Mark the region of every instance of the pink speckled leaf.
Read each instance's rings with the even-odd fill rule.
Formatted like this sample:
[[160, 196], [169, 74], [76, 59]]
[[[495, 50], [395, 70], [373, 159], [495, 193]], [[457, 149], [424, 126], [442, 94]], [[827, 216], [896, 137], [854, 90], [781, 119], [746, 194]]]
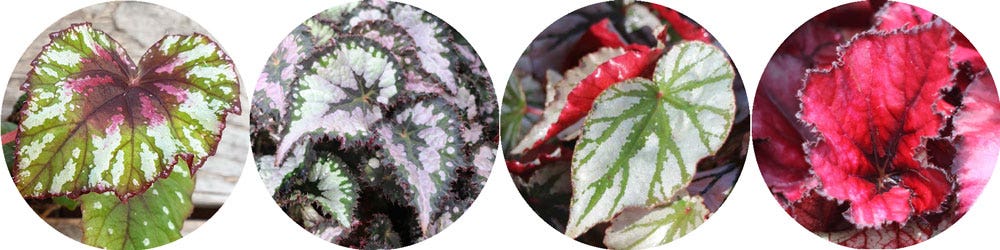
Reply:
[[417, 102], [386, 119], [376, 130], [384, 157], [383, 163], [396, 167], [396, 174], [407, 183], [407, 199], [417, 211], [417, 218], [423, 232], [427, 233], [432, 220], [431, 215], [438, 212], [438, 205], [443, 195], [447, 194], [449, 184], [455, 176], [454, 171], [456, 167], [469, 165], [462, 156], [462, 142], [458, 132], [455, 107], [439, 98]]
[[254, 94], [254, 99], [256, 103], [252, 106], [250, 114], [255, 130], [265, 129], [273, 139], [279, 139], [279, 132], [283, 129], [281, 120], [285, 117], [289, 106], [289, 102], [287, 94], [292, 84], [298, 77], [297, 71], [301, 71], [308, 52], [312, 52], [313, 46], [310, 35], [304, 26], [296, 29], [280, 43], [278, 48], [271, 56], [264, 68], [264, 72], [259, 77]]
[[232, 62], [210, 38], [200, 34], [167, 36], [152, 46], [136, 67], [121, 46], [105, 33], [95, 29], [89, 24], [78, 24], [51, 35], [52, 40], [32, 63], [34, 67], [21, 89], [29, 93], [29, 98], [21, 111], [15, 175], [17, 186], [24, 197], [43, 197], [65, 195], [73, 197], [90, 192], [114, 192], [122, 201], [142, 193], [159, 179], [167, 177], [178, 160], [186, 161], [194, 173], [209, 155], [213, 155], [229, 113], [239, 113], [239, 81]]
[[345, 37], [340, 39], [307, 69], [293, 87], [290, 108], [285, 129], [276, 151], [277, 164], [281, 164], [291, 150], [308, 142], [310, 138], [318, 138], [329, 137], [351, 143], [357, 143], [371, 139], [371, 126], [383, 119], [383, 112], [400, 91], [404, 83], [402, 70], [397, 67], [401, 64], [389, 55], [393, 53], [372, 39], [360, 37]]

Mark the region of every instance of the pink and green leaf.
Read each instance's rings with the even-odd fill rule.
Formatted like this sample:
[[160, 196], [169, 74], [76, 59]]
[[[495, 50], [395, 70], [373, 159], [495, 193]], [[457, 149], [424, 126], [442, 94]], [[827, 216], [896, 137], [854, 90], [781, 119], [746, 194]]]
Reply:
[[314, 138], [331, 137], [350, 143], [357, 143], [369, 140], [370, 128], [383, 118], [382, 114], [384, 110], [404, 87], [404, 73], [397, 70], [399, 62], [390, 56], [391, 52], [376, 42], [366, 38], [354, 37], [339, 39], [334, 47], [320, 57], [297, 82], [293, 87], [291, 110], [289, 114], [289, 123], [277, 148], [276, 158], [279, 165], [286, 157], [288, 152]]
[[408, 199], [417, 212], [417, 216], [422, 232], [427, 233], [432, 220], [431, 215], [438, 212], [438, 204], [447, 192], [449, 183], [455, 178], [454, 168], [468, 165], [462, 155], [462, 146], [458, 131], [455, 107], [442, 99], [436, 98], [417, 102], [388, 118], [375, 129], [383, 155], [383, 164], [391, 165], [396, 168], [396, 174], [407, 183], [407, 195]]
[[208, 37], [198, 34], [183, 36], [175, 35], [167, 36], [152, 46], [136, 66], [118, 43], [106, 34], [86, 24], [78, 24], [54, 34], [33, 63], [34, 67], [22, 88], [30, 95], [21, 112], [22, 119], [19, 125], [15, 179], [20, 192], [27, 197], [42, 197], [68, 195], [72, 197], [91, 192], [112, 192], [123, 200], [142, 193], [159, 179], [168, 177], [174, 164], [184, 160], [194, 172], [214, 153], [229, 113], [239, 113], [239, 81], [232, 63], [222, 50]]

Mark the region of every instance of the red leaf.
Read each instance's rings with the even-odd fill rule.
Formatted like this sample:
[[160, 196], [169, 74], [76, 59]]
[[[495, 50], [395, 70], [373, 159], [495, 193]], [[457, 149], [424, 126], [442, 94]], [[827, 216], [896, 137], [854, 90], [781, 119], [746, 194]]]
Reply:
[[581, 39], [581, 43], [589, 43], [594, 45], [594, 48], [590, 50], [592, 51], [602, 47], [609, 47], [616, 48], [625, 46], [625, 43], [623, 39], [614, 29], [610, 22], [610, 18], [606, 18], [596, 23], [592, 24], [588, 30]]
[[[702, 41], [707, 43], [711, 43], [711, 39], [706, 30], [698, 25], [681, 16], [681, 14], [674, 10], [657, 4], [649, 4], [648, 7], [655, 11], [664, 19], [669, 23], [671, 29], [673, 29], [683, 40], [698, 41]], [[658, 37], [658, 39], [664, 39], [662, 32]]]
[[932, 21], [936, 16], [930, 12], [918, 7], [904, 3], [894, 2], [888, 2], [875, 14], [876, 22], [876, 29], [884, 31], [888, 31], [896, 29], [907, 28], [912, 28]]
[[521, 156], [511, 160], [506, 160], [509, 172], [513, 175], [518, 175], [527, 180], [538, 168], [560, 162], [570, 163], [572, 157], [574, 148], [562, 145], [552, 144], [543, 144], [526, 152]]
[[532, 148], [537, 147], [563, 130], [573, 125], [588, 114], [596, 97], [607, 88], [616, 83], [629, 79], [641, 76], [651, 78], [652, 72], [655, 67], [655, 63], [662, 53], [661, 49], [651, 49], [642, 45], [629, 45], [623, 55], [614, 58], [602, 64], [582, 81], [569, 93], [566, 106], [560, 114], [558, 120], [548, 129], [545, 137], [535, 142]]
[[803, 145], [804, 141], [790, 121], [784, 117], [770, 99], [766, 96], [758, 95], [760, 97], [755, 99], [752, 126], [755, 152], [761, 172], [772, 193], [781, 195], [790, 202], [798, 201], [807, 192], [818, 185], [815, 177], [810, 171], [811, 167], [806, 161]]
[[617, 48], [627, 46], [624, 40], [615, 29], [611, 23], [609, 18], [605, 18], [600, 21], [591, 25], [574, 46], [570, 53], [565, 59], [564, 65], [566, 65], [570, 68], [577, 66], [580, 58], [597, 50], [604, 47]]
[[803, 194], [802, 199], [791, 204], [784, 210], [801, 225], [812, 232], [831, 232], [854, 228], [855, 227], [845, 220], [843, 214], [847, 209], [846, 205], [840, 205], [837, 201], [827, 198], [820, 194], [815, 189]]
[[858, 226], [878, 226], [892, 221], [906, 223], [911, 206], [914, 214], [937, 211], [951, 191], [947, 174], [926, 162], [925, 139], [937, 137], [945, 122], [944, 113], [951, 113], [942, 92], [952, 87], [952, 72], [948, 62], [952, 32], [950, 27], [939, 21], [910, 30], [885, 33], [876, 31], [864, 33], [842, 48], [842, 56], [830, 70], [807, 73], [801, 98], [802, 104], [801, 119], [814, 127], [820, 139], [806, 151], [826, 195], [839, 201], [849, 201], [851, 206], [847, 216]]
[[968, 87], [962, 108], [954, 118], [958, 154], [955, 160], [958, 184], [959, 185], [957, 193], [959, 205], [957, 212], [960, 215], [965, 213], [979, 195], [992, 174], [994, 165], [997, 160], [998, 150], [1000, 150], [1000, 101], [991, 74], [988, 73], [979, 77]]

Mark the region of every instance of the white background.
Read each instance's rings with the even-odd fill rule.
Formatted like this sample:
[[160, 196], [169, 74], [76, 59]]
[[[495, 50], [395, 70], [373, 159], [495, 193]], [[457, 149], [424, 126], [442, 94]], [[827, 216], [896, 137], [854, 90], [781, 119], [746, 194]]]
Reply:
[[[724, 1], [718, 0], [684, 1], [651, 0], [656, 3], [675, 9], [697, 21], [716, 37], [730, 54], [743, 77], [751, 100], [762, 71], [774, 50], [796, 27], [815, 15], [847, 1]], [[438, 16], [461, 32], [479, 53], [493, 77], [495, 89], [501, 91], [518, 56], [536, 35], [559, 17], [596, 1], [495, 0], [491, 1], [452, 1], [404, 0]], [[240, 1], [201, 0], [157, 1], [153, 2], [186, 14], [210, 32], [233, 58], [245, 84], [254, 84], [268, 57], [288, 32], [313, 14], [346, 1], [298, 1], [294, 0]], [[744, 171], [729, 199], [714, 216], [690, 234], [662, 248], [681, 249], [718, 248], [837, 249], [843, 248], [811, 234], [785, 214], [769, 193], [760, 175], [751, 149]], [[460, 220], [441, 233], [408, 249], [592, 249], [554, 231], [537, 217], [516, 191], [502, 161], [498, 159], [491, 177], [479, 198]], [[251, 160], [247, 161], [241, 180], [227, 202], [215, 216], [195, 232], [162, 249], [248, 248], [252, 249], [291, 248], [320, 249], [341, 248], [312, 236], [286, 217], [267, 194]], [[32, 0], [0, 2], [0, 28], [0, 74], [11, 72], [24, 50], [40, 32], [64, 15], [99, 1], [66, 1]], [[47, 225], [26, 205], [9, 178], [0, 178], [0, 249], [82, 249], [84, 245], [64, 236]], [[961, 30], [977, 47], [989, 65], [1000, 65], [1000, 39], [996, 27], [1000, 20], [991, 1], [944, 1], [914, 0], [909, 2], [941, 16]], [[949, 230], [911, 249], [984, 248], [996, 241], [996, 226], [1000, 221], [1000, 183], [989, 184], [969, 213]]]

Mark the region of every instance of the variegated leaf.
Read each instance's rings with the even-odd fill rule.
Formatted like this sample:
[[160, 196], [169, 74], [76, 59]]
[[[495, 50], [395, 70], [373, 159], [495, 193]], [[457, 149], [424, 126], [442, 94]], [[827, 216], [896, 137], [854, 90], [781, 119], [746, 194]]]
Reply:
[[357, 191], [358, 187], [348, 176], [345, 163], [335, 156], [319, 156], [315, 163], [305, 163], [286, 175], [279, 189], [287, 191], [277, 193], [276, 196], [289, 196], [287, 197], [278, 197], [282, 200], [296, 201], [292, 206], [297, 206], [301, 209], [310, 209], [315, 206], [321, 209], [320, 215], [333, 218], [340, 225], [350, 227], [358, 197]]
[[455, 73], [451, 71], [450, 67], [451, 63], [447, 58], [451, 56], [452, 51], [446, 45], [452, 38], [443, 30], [451, 29], [438, 18], [418, 8], [403, 4], [387, 7], [393, 21], [399, 26], [403, 27], [416, 44], [417, 49], [417, 55], [421, 65], [425, 71], [435, 76], [446, 89], [452, 93], [457, 93], [458, 89]]
[[476, 174], [483, 179], [483, 183], [488, 178], [490, 174], [496, 158], [497, 152], [497, 146], [495, 142], [488, 142], [484, 143], [475, 149], [472, 153], [471, 162]]
[[417, 210], [417, 217], [423, 232], [428, 232], [428, 227], [431, 222], [431, 215], [438, 211], [437, 205], [443, 195], [447, 193], [448, 185], [454, 177], [455, 168], [466, 165], [461, 152], [461, 146], [454, 107], [442, 99], [436, 98], [418, 102], [387, 119], [388, 121], [377, 128], [378, 137], [385, 157], [383, 163], [395, 166], [400, 177], [408, 183], [409, 201]]
[[254, 98], [256, 102], [251, 111], [251, 120], [254, 125], [254, 130], [265, 130], [274, 141], [280, 139], [279, 134], [283, 128], [281, 120], [285, 118], [289, 105], [287, 94], [292, 84], [299, 77], [298, 72], [303, 69], [303, 63], [309, 54], [313, 52], [313, 44], [304, 26], [300, 26], [282, 41], [277, 49], [271, 56], [264, 68], [264, 71], [259, 78], [255, 89]]
[[209, 38], [201, 34], [167, 36], [152, 46], [136, 67], [120, 45], [105, 33], [92, 28], [90, 24], [77, 24], [52, 35], [50, 44], [46, 45], [33, 63], [33, 68], [22, 88], [30, 95], [22, 111], [15, 176], [18, 187], [24, 197], [43, 197], [63, 195], [75, 196], [94, 191], [98, 192], [111, 191], [123, 200], [141, 193], [157, 180], [168, 176], [173, 165], [179, 161], [186, 161], [195, 172], [209, 155], [213, 155], [229, 113], [239, 113], [239, 81], [232, 63], [222, 50]]
[[160, 246], [181, 238], [180, 231], [185, 219], [191, 214], [193, 207], [191, 197], [194, 187], [194, 181], [185, 162], [179, 162], [173, 169], [168, 178], [157, 182], [146, 192], [123, 202], [110, 193], [91, 193], [83, 195], [79, 199], [82, 210], [84, 243], [94, 246], [109, 249], [146, 249]]
[[355, 143], [368, 139], [370, 127], [383, 118], [384, 109], [403, 87], [404, 82], [402, 72], [396, 70], [398, 64], [385, 48], [370, 39], [355, 37], [345, 37], [337, 41], [337, 45], [315, 62], [305, 75], [299, 79], [292, 91], [292, 102], [289, 123], [284, 136], [278, 146], [276, 155], [279, 164], [285, 159], [289, 151], [303, 142], [303, 137], [318, 137], [329, 136], [351, 143]]
[[[569, 70], [562, 76], [552, 76], [552, 70], [547, 78], [545, 107], [541, 120], [533, 125], [526, 133], [523, 139], [511, 150], [511, 154], [522, 154], [526, 151], [535, 146], [536, 142], [545, 138], [549, 130], [558, 119], [561, 113], [566, 107], [567, 99], [570, 93], [582, 80], [590, 75], [595, 69], [609, 60], [625, 53], [625, 50], [618, 48], [603, 48], [580, 59], [579, 66]], [[579, 128], [571, 129], [566, 130], [579, 130]]]
[[683, 42], [676, 45], [658, 61], [654, 75], [655, 81], [638, 78], [613, 85], [599, 96], [586, 119], [582, 137], [577, 143], [573, 158], [572, 179], [574, 187], [567, 235], [575, 238], [598, 223], [608, 221], [625, 207], [658, 205], [668, 201], [690, 181], [698, 160], [711, 155], [722, 145], [732, 126], [735, 109], [735, 100], [732, 84], [735, 74], [727, 58], [719, 48], [700, 42]]
[[683, 198], [675, 201], [666, 206], [652, 209], [636, 208], [630, 208], [625, 210], [612, 221], [612, 225], [608, 228], [604, 241], [605, 245], [612, 249], [642, 249], [654, 247], [668, 243], [685, 235], [702, 224], [710, 213], [709, 209], [705, 207], [700, 197], [684, 196]]

